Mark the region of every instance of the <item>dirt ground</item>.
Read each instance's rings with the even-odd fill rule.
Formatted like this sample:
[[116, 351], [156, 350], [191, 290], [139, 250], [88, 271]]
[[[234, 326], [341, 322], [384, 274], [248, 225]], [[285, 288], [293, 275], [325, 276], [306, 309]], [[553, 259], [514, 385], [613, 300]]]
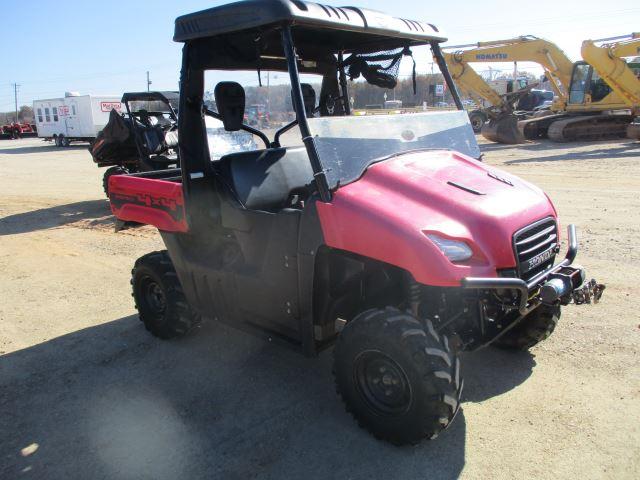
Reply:
[[640, 142], [622, 141], [564, 146], [546, 142], [518, 146], [482, 145], [486, 160], [543, 187], [554, 201], [563, 222], [578, 225], [581, 247], [578, 259], [591, 275], [608, 285], [600, 305], [567, 307], [555, 335], [528, 353], [512, 354], [491, 348], [463, 356], [465, 384], [463, 410], [449, 430], [435, 441], [400, 449], [378, 441], [357, 427], [334, 392], [329, 351], [314, 360], [210, 321], [182, 340], [164, 342], [149, 336], [137, 319], [130, 294], [129, 272], [137, 256], [163, 247], [158, 233], [150, 227], [116, 234], [101, 184], [102, 171], [94, 166], [85, 146], [61, 150], [35, 139], [0, 141], [0, 478], [60, 479], [331, 478], [341, 479], [640, 478], [640, 317], [635, 303], [640, 294]]

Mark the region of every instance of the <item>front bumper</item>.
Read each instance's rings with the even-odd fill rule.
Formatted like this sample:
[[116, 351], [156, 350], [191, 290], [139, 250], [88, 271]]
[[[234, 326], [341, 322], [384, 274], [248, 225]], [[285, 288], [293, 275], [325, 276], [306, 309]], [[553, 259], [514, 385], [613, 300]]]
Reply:
[[577, 299], [581, 298], [585, 301], [580, 302], [576, 300], [575, 303], [590, 303], [591, 297], [597, 303], [605, 287], [592, 280], [582, 287], [585, 277], [584, 269], [580, 267], [569, 267], [575, 259], [578, 249], [576, 230], [575, 225], [569, 225], [567, 229], [568, 237], [568, 249], [564, 259], [549, 269], [537, 275], [528, 282], [518, 278], [489, 278], [467, 277], [462, 280], [461, 286], [466, 289], [491, 290], [515, 290], [519, 292], [517, 309], [522, 317], [544, 302], [540, 294], [541, 287], [549, 280], [555, 277], [570, 278], [571, 291], [565, 293], [564, 298], [572, 298]]

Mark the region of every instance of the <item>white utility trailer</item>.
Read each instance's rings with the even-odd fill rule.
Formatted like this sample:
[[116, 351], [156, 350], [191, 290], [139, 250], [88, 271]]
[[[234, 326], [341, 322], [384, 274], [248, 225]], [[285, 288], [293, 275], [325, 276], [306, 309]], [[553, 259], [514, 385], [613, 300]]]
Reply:
[[112, 95], [82, 95], [68, 91], [64, 97], [50, 99], [34, 100], [33, 109], [37, 127], [38, 137], [55, 141], [56, 146], [67, 146], [72, 142], [81, 141], [92, 142], [108, 122], [110, 112], [114, 109], [118, 112], [122, 111], [121, 97]]

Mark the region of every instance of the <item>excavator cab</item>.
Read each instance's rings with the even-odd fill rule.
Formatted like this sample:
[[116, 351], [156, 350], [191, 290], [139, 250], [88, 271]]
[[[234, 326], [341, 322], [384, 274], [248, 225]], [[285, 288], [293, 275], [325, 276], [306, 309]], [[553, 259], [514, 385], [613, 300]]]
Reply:
[[609, 95], [612, 91], [611, 87], [601, 78], [591, 65], [585, 62], [576, 62], [573, 69], [569, 92], [568, 105], [588, 105], [595, 102], [600, 102]]

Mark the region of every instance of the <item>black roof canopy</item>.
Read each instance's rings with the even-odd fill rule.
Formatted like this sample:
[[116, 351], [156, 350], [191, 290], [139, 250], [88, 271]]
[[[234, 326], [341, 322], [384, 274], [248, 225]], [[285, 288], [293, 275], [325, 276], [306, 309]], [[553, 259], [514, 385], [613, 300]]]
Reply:
[[[311, 2], [295, 0], [247, 0], [224, 5], [178, 17], [175, 23], [174, 41], [185, 42], [198, 39], [252, 31], [261, 31], [279, 27], [286, 24], [292, 25], [295, 30], [315, 31], [330, 30], [355, 33], [357, 37], [373, 35], [379, 38], [396, 39], [408, 44], [422, 44], [432, 41], [442, 42], [448, 39], [434, 26], [428, 23], [394, 17], [374, 10], [352, 7], [334, 7]], [[347, 38], [344, 34], [336, 36], [336, 48], [349, 48]]]

